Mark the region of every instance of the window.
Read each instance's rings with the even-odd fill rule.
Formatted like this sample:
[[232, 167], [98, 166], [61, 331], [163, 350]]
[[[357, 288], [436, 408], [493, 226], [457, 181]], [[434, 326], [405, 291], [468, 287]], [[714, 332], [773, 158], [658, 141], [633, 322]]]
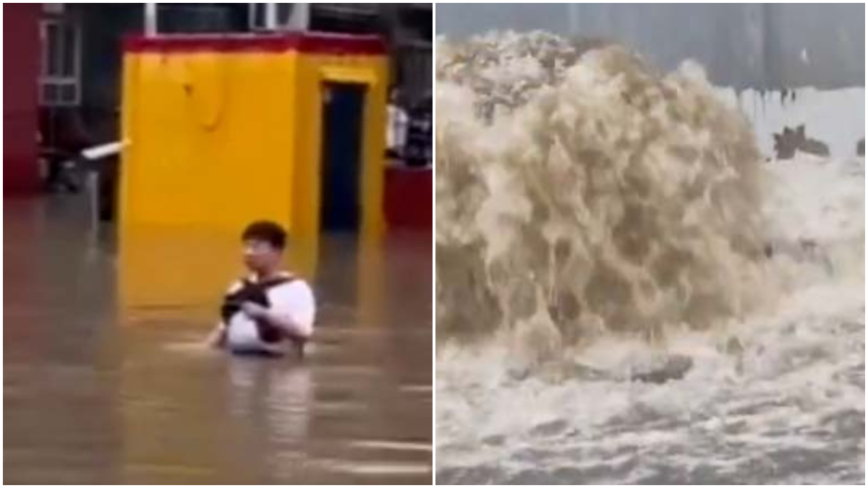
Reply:
[[[278, 3], [274, 4], [264, 3], [251, 3], [249, 9], [249, 26], [251, 30], [257, 31], [281, 29], [287, 26], [291, 16], [293, 4], [287, 3]], [[273, 5], [275, 18], [273, 27], [269, 25], [269, 6]]]
[[43, 20], [40, 25], [41, 45], [41, 68], [39, 82], [39, 90], [40, 104], [46, 106], [72, 106], [80, 104], [80, 70], [81, 38], [79, 28], [69, 23], [58, 20]]
[[63, 14], [64, 10], [64, 3], [42, 3], [42, 9], [44, 13], [54, 15], [59, 15]]
[[251, 30], [262, 30], [266, 29], [266, 4], [262, 3], [250, 3], [249, 24]]
[[400, 85], [403, 92], [416, 102], [431, 93], [432, 67], [432, 47], [430, 42], [406, 40], [396, 46], [395, 50], [396, 54], [393, 59], [393, 70], [396, 75], [396, 82]]

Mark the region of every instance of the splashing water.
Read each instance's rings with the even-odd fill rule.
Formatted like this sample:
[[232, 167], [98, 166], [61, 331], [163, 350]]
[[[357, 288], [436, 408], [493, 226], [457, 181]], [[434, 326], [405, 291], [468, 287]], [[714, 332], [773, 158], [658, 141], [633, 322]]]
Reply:
[[671, 74], [659, 74], [626, 48], [598, 43], [574, 43], [546, 34], [495, 33], [460, 43], [440, 42], [437, 63], [437, 416], [438, 482], [817, 482], [838, 482], [864, 479], [864, 174], [862, 161], [803, 161], [763, 165], [749, 122], [708, 84], [700, 68], [688, 62]]
[[[710, 86], [689, 67], [668, 76], [658, 76], [634, 54], [616, 46], [590, 51], [571, 67], [552, 59], [576, 60], [576, 50], [554, 42], [519, 43], [511, 35], [503, 48], [495, 41], [449, 50], [438, 68], [438, 259], [438, 331], [444, 336], [514, 328], [570, 345], [607, 331], [631, 331], [656, 335], [664, 326], [685, 323], [694, 328], [706, 328], [720, 318], [738, 316], [752, 309], [760, 280], [761, 239], [759, 213], [759, 156], [747, 121], [715, 97]], [[477, 64], [478, 51], [501, 54]]]

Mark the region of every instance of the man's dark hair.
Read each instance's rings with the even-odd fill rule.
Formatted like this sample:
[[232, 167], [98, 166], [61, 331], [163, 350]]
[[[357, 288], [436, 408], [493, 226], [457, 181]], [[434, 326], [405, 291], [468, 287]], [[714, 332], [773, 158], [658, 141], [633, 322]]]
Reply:
[[267, 242], [273, 247], [277, 249], [284, 249], [286, 244], [287, 232], [278, 224], [271, 221], [256, 221], [247, 226], [242, 235], [242, 241], [255, 240]]

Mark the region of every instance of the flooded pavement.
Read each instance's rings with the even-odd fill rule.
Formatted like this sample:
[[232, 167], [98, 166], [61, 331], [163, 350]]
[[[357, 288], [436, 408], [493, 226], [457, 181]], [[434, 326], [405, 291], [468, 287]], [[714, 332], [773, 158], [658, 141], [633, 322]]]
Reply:
[[431, 235], [392, 235], [382, 243], [357, 243], [353, 236], [324, 236], [316, 253], [295, 249], [289, 261], [305, 274], [316, 268], [314, 289], [320, 302], [315, 341], [305, 361], [231, 357], [202, 347], [200, 343], [215, 322], [221, 293], [240, 272], [238, 236], [194, 235], [187, 231], [153, 231], [117, 247], [111, 228], [92, 229], [79, 197], [4, 201], [4, 481], [8, 483], [174, 483], [284, 483], [431, 483], [432, 402]]

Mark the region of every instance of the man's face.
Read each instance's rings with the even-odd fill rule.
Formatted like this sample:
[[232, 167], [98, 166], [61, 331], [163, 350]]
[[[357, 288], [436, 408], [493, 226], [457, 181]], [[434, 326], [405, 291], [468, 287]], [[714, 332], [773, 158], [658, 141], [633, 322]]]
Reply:
[[244, 263], [250, 271], [259, 272], [271, 269], [279, 263], [281, 254], [280, 250], [275, 248], [268, 242], [252, 239], [244, 241], [244, 252], [243, 250]]

